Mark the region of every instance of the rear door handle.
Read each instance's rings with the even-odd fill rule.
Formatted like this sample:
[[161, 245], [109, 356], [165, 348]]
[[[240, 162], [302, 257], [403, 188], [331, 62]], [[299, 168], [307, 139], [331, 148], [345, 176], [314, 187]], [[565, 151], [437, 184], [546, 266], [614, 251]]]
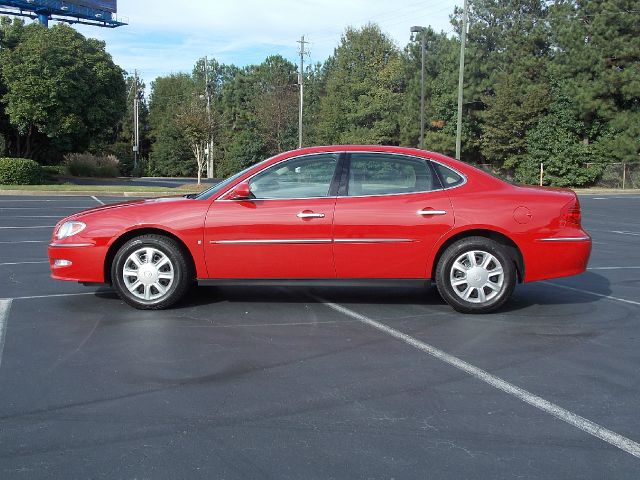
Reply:
[[443, 210], [423, 209], [417, 212], [418, 215], [429, 216], [441, 215], [445, 215], [447, 212]]
[[322, 213], [316, 213], [308, 212], [304, 211], [306, 212], [301, 212], [297, 214], [297, 217], [302, 219], [309, 218], [324, 218], [326, 214]]

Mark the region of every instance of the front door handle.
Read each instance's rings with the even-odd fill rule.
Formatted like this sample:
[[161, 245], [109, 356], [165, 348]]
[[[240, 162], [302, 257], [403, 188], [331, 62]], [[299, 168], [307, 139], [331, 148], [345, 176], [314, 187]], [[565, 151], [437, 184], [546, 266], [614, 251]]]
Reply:
[[447, 212], [443, 210], [423, 209], [417, 212], [418, 215], [426, 216], [445, 215]]
[[297, 217], [302, 219], [311, 218], [324, 218], [326, 214], [322, 213], [316, 213], [304, 211], [297, 214]]

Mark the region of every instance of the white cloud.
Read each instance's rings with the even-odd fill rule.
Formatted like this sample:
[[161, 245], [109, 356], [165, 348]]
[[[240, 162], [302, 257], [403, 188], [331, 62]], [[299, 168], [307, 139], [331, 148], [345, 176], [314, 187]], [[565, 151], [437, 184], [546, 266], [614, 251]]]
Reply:
[[392, 3], [387, 0], [277, 0], [270, 2], [255, 0], [236, 1], [232, 0], [205, 1], [201, 0], [184, 1], [176, 7], [176, 2], [143, 0], [125, 1], [119, 3], [119, 17], [126, 20], [130, 25], [112, 30], [81, 26], [76, 27], [84, 34], [105, 40], [116, 62], [130, 72], [137, 68], [148, 83], [156, 76], [179, 71], [190, 71], [196, 60], [206, 55], [213, 56], [222, 62], [243, 65], [262, 61], [268, 54], [279, 53], [296, 62], [297, 41], [303, 33], [310, 42], [310, 60], [315, 63], [324, 61], [338, 44], [342, 33], [347, 26], [360, 26], [374, 21], [402, 47], [409, 41], [409, 28], [413, 25], [430, 25], [436, 30], [450, 31], [449, 16], [460, 0], [433, 0], [429, 1], [397, 0]]

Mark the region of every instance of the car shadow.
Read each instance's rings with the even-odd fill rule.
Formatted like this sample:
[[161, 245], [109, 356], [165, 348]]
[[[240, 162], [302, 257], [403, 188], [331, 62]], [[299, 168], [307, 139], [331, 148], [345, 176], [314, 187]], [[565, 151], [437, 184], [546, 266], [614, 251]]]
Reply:
[[[362, 287], [358, 286], [346, 287], [311, 287], [302, 285], [298, 286], [227, 286], [221, 287], [202, 286], [192, 289], [174, 309], [182, 309], [223, 303], [283, 303], [302, 304], [315, 303], [320, 301], [343, 304], [417, 305], [439, 307], [448, 307], [439, 294], [435, 285], [422, 287], [391, 286], [379, 287]], [[602, 301], [600, 297], [585, 292], [590, 292], [600, 295], [611, 295], [610, 281], [605, 276], [592, 272], [587, 272], [579, 276], [518, 285], [511, 299], [495, 313], [506, 313], [523, 309], [536, 305], [584, 304]], [[111, 296], [116, 294], [106, 292], [98, 296]], [[578, 289], [584, 292], [569, 289]]]

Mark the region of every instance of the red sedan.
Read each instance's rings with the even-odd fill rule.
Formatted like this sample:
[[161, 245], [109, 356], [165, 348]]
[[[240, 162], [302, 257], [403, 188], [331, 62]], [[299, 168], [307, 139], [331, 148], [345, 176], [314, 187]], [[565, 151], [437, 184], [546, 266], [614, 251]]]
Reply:
[[478, 313], [495, 310], [509, 298], [516, 284], [584, 273], [591, 250], [591, 238], [581, 227], [580, 201], [572, 190], [514, 186], [464, 163], [436, 153], [408, 148], [372, 146], [334, 146], [301, 149], [277, 155], [245, 170], [199, 194], [191, 196], [132, 201], [83, 211], [58, 222], [48, 251], [53, 278], [84, 283], [111, 283], [123, 300], [139, 309], [159, 309], [171, 306], [194, 284], [218, 284], [242, 282], [357, 283], [384, 280], [434, 280], [443, 299], [459, 312]]

